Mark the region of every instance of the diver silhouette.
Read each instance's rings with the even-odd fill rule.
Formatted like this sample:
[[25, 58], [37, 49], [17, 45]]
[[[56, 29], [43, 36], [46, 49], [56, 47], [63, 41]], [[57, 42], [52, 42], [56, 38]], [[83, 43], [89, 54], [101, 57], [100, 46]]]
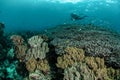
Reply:
[[71, 20], [74, 21], [81, 20], [87, 17], [86, 15], [78, 15], [74, 13], [71, 13], [70, 16], [71, 16]]

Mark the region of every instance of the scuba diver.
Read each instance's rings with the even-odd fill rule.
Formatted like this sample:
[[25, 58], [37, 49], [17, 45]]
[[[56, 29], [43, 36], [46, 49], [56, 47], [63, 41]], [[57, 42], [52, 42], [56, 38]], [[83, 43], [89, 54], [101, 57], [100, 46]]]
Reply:
[[71, 13], [70, 16], [71, 16], [71, 20], [74, 21], [81, 20], [87, 17], [86, 15], [78, 15], [74, 13]]

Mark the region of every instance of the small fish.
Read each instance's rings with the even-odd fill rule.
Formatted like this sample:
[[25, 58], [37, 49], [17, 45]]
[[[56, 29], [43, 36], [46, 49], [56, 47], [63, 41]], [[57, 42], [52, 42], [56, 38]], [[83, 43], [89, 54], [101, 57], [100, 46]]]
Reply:
[[81, 20], [85, 18], [86, 17], [88, 16], [84, 15], [81, 15], [81, 16], [74, 13], [72, 13], [70, 14], [71, 18], [72, 21]]

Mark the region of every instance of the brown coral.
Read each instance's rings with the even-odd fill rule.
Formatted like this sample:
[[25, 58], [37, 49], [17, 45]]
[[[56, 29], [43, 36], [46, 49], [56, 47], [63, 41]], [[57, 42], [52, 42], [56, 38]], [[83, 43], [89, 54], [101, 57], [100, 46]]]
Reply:
[[27, 45], [18, 45], [20, 46], [15, 46], [15, 54], [18, 59], [22, 62], [25, 60], [26, 53], [27, 49]]
[[39, 60], [37, 61], [36, 59], [33, 58], [29, 59], [26, 63], [26, 67], [29, 72], [33, 72], [33, 71], [37, 70], [44, 71], [42, 72], [46, 73], [50, 71], [50, 67], [47, 60], [46, 59], [44, 60]]
[[[26, 69], [30, 72], [34, 72], [35, 70], [39, 70], [45, 72], [51, 71], [50, 70], [50, 68], [47, 60], [43, 58], [47, 57], [46, 56], [46, 54], [49, 50], [48, 45], [46, 42], [45, 43], [41, 36], [34, 36], [29, 39], [28, 38], [28, 44], [26, 43], [25, 43], [23, 38], [21, 36], [17, 35], [13, 35], [12, 37], [11, 35], [11, 38], [15, 46], [15, 52], [16, 56], [21, 62], [25, 62], [26, 66]], [[29, 43], [30, 47], [28, 47], [28, 46]]]
[[79, 62], [83, 60], [84, 58], [84, 51], [81, 49], [80, 49], [73, 47], [68, 47], [65, 49], [66, 53], [66, 54], [62, 56], [57, 58], [57, 62], [59, 62], [55, 65], [57, 65], [57, 67], [64, 69], [68, 67], [68, 66], [72, 66], [75, 62]]
[[12, 41], [14, 45], [15, 53], [16, 57], [18, 58], [20, 62], [23, 62], [25, 60], [26, 52], [28, 48], [26, 43], [24, 43], [24, 39], [20, 36], [18, 35], [12, 35], [10, 38]]
[[33, 58], [29, 59], [26, 63], [26, 69], [30, 72], [31, 72], [35, 71], [37, 63], [37, 61]]
[[107, 69], [107, 73], [109, 77], [113, 80], [119, 80], [120, 78], [120, 69], [115, 69], [111, 67]]
[[103, 58], [95, 57], [86, 57], [85, 60], [86, 64], [90, 67], [89, 68], [93, 69], [93, 71], [97, 71], [95, 70], [103, 68], [105, 67], [104, 63], [104, 59]]
[[66, 53], [72, 56], [71, 57], [75, 63], [77, 61], [82, 61], [83, 60], [85, 56], [84, 57], [84, 53], [83, 49], [81, 49], [74, 47], [67, 47], [65, 50]]
[[118, 70], [116, 71], [112, 68], [110, 69], [105, 66], [104, 58], [85, 56], [84, 55], [84, 51], [81, 49], [76, 48], [72, 47], [67, 47], [65, 50], [66, 54], [62, 55], [64, 56], [59, 56], [57, 59], [57, 64], [56, 64], [58, 68], [60, 68], [64, 70], [64, 75], [63, 80], [89, 80], [89, 79], [92, 80], [117, 80], [120, 78], [117, 76], [113, 78], [113, 74], [114, 76], [119, 74], [120, 72]]
[[50, 71], [50, 67], [47, 60], [46, 59], [44, 60], [39, 60], [37, 64], [37, 69], [43, 71], [45, 73], [49, 72]]
[[14, 45], [18, 46], [16, 45], [20, 45], [24, 44], [24, 40], [21, 36], [17, 35], [13, 35], [9, 38], [12, 40], [14, 44]]

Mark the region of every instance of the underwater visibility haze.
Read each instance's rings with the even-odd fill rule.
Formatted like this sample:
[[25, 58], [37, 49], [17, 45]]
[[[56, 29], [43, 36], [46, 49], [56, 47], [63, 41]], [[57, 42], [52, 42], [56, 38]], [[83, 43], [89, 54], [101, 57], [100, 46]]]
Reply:
[[0, 0], [0, 80], [120, 80], [120, 0]]
[[6, 31], [10, 31], [27, 30], [38, 30], [53, 26], [60, 24], [68, 24], [73, 23], [75, 22], [71, 21], [70, 16], [71, 13], [75, 13], [79, 15], [85, 15], [89, 16], [87, 18], [77, 22], [77, 23], [82, 24], [86, 23], [89, 24], [89, 23], [101, 25], [106, 26], [119, 30], [120, 22], [120, 4], [119, 0], [0, 0], [0, 21], [6, 24]]

